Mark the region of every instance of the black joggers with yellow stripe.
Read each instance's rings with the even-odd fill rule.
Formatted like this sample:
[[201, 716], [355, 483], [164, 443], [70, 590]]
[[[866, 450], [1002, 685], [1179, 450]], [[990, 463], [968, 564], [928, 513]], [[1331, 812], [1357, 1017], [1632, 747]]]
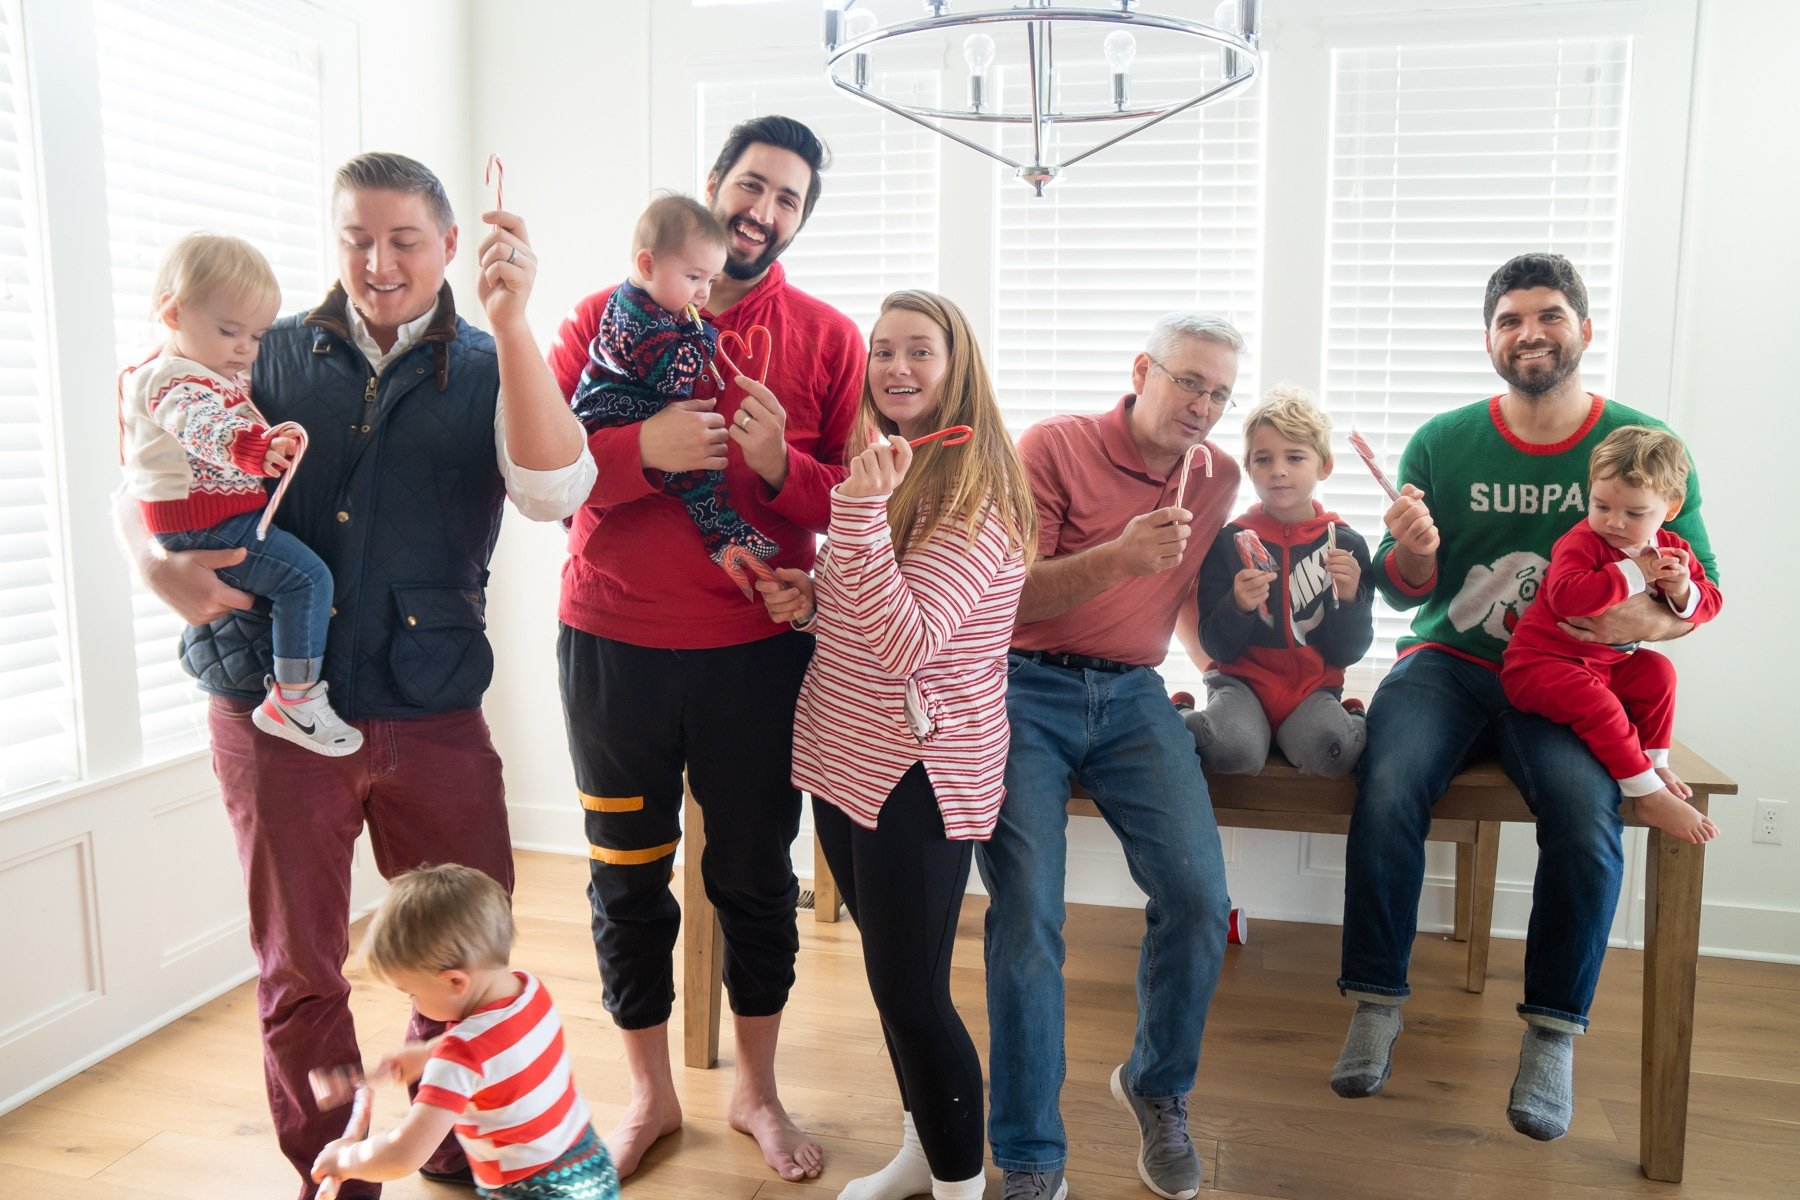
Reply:
[[562, 625], [558, 642], [560, 680], [568, 738], [590, 846], [592, 929], [607, 1009], [622, 1029], [644, 1029], [669, 1021], [674, 999], [673, 951], [682, 915], [670, 887], [683, 805], [683, 769], [703, 814], [707, 844], [699, 867], [724, 936], [723, 981], [733, 1013], [755, 1017], [781, 1012], [795, 977], [797, 884], [789, 856], [801, 812], [800, 794], [790, 782], [794, 708], [814, 639], [792, 630], [754, 643], [700, 650], [654, 649], [607, 639]]

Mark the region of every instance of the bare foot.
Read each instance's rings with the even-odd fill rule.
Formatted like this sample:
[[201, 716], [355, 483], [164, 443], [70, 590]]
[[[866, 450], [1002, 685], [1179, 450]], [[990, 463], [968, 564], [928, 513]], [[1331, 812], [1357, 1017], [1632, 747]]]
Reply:
[[822, 1149], [792, 1121], [777, 1098], [772, 1097], [762, 1100], [741, 1100], [734, 1097], [728, 1117], [729, 1123], [734, 1130], [752, 1136], [757, 1142], [768, 1166], [784, 1179], [792, 1181], [815, 1178], [820, 1174], [823, 1163]]
[[1695, 843], [1705, 843], [1718, 835], [1717, 827], [1711, 820], [1669, 789], [1665, 788], [1634, 799], [1635, 814], [1646, 824], [1682, 839]]
[[641, 1098], [635, 1097], [613, 1129], [603, 1139], [619, 1178], [623, 1180], [635, 1172], [644, 1155], [657, 1140], [680, 1129], [683, 1119], [679, 1102], [671, 1093], [664, 1097]]
[[1676, 797], [1683, 800], [1689, 800], [1693, 794], [1692, 788], [1679, 778], [1671, 769], [1664, 767], [1655, 768], [1656, 773], [1663, 781], [1669, 791]]

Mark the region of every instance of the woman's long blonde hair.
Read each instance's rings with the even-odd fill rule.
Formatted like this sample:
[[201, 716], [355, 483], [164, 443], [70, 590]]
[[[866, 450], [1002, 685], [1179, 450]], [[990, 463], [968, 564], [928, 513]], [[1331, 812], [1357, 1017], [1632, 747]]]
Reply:
[[[1018, 453], [1001, 417], [993, 386], [967, 317], [951, 300], [919, 289], [891, 293], [881, 304], [881, 316], [897, 309], [921, 314], [938, 326], [946, 343], [947, 361], [932, 428], [966, 425], [974, 431], [968, 441], [952, 447], [936, 442], [917, 449], [912, 466], [888, 502], [889, 521], [896, 557], [903, 558], [910, 544], [924, 541], [945, 521], [963, 527], [971, 544], [989, 515], [1001, 521], [1008, 538], [1028, 564], [1036, 551], [1037, 523], [1035, 508]], [[897, 424], [879, 413], [866, 372], [858, 416], [847, 455], [852, 458], [871, 443], [871, 433], [885, 437], [899, 432]]]

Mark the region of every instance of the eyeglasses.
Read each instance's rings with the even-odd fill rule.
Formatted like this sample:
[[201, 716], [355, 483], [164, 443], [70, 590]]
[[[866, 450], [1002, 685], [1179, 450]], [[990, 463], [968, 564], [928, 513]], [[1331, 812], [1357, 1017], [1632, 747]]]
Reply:
[[1174, 375], [1159, 361], [1151, 358], [1152, 365], [1158, 369], [1180, 390], [1192, 397], [1206, 401], [1211, 405], [1221, 407], [1222, 411], [1229, 412], [1236, 406], [1228, 389], [1206, 389], [1201, 382], [1190, 378]]

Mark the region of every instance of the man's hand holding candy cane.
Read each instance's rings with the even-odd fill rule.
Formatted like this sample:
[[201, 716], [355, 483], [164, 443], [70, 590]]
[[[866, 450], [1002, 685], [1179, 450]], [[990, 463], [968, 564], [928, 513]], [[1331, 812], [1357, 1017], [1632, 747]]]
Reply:
[[1393, 551], [1395, 564], [1405, 582], [1416, 588], [1429, 584], [1436, 570], [1436, 555], [1441, 539], [1431, 513], [1424, 501], [1424, 493], [1410, 483], [1402, 486], [1398, 497], [1384, 514], [1383, 520], [1395, 543]]

